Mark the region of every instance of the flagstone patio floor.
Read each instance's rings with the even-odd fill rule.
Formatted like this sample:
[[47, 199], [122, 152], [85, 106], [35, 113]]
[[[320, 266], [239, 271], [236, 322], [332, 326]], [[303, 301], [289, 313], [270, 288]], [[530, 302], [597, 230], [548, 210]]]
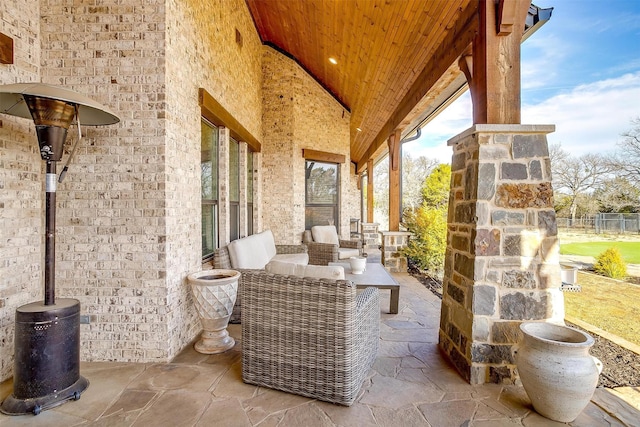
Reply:
[[[381, 292], [381, 316], [380, 349], [378, 357], [353, 406], [345, 407], [243, 383], [241, 377], [241, 325], [230, 325], [229, 332], [238, 341], [233, 349], [220, 355], [201, 355], [189, 346], [170, 363], [129, 363], [89, 362], [81, 364], [81, 373], [91, 384], [78, 401], [69, 402], [35, 416], [30, 415], [9, 417], [0, 413], [0, 426], [259, 426], [263, 427], [364, 426], [557, 426], [568, 425], [549, 420], [535, 413], [522, 387], [490, 384], [472, 386], [465, 382], [441, 354], [437, 348], [440, 300], [409, 274], [393, 274], [401, 286], [399, 314], [388, 314], [389, 291]], [[608, 389], [598, 388], [588, 406], [570, 426], [640, 426], [640, 388]], [[12, 390], [11, 380], [0, 383], [0, 399], [4, 399]]]

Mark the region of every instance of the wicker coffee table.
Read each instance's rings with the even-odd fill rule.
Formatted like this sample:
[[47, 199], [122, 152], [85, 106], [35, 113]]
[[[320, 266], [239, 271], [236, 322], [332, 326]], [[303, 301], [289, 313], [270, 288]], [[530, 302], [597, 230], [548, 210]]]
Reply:
[[377, 263], [367, 263], [365, 272], [361, 274], [352, 274], [349, 262], [332, 262], [328, 265], [335, 266], [343, 266], [345, 273], [345, 278], [355, 283], [358, 289], [363, 289], [369, 287], [375, 287], [379, 289], [390, 290], [390, 314], [398, 314], [400, 286], [381, 264]]

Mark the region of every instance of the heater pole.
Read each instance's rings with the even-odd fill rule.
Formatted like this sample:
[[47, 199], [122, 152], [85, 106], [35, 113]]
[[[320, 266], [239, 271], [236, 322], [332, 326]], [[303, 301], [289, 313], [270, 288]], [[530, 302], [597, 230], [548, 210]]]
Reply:
[[46, 195], [45, 218], [45, 248], [44, 303], [46, 306], [55, 305], [55, 249], [56, 205], [56, 188], [57, 184], [56, 161], [46, 161]]

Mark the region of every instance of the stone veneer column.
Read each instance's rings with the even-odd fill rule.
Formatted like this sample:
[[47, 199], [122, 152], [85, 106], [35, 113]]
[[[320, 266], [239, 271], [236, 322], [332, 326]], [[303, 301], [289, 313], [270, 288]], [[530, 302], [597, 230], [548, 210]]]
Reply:
[[448, 142], [453, 148], [451, 187], [448, 215], [448, 231], [439, 340], [439, 344], [464, 378], [473, 384], [492, 383], [512, 383], [516, 377], [512, 348], [520, 339], [519, 323], [526, 320], [562, 322], [564, 317], [563, 297], [560, 291], [560, 274], [556, 219], [553, 204], [550, 165], [546, 135], [556, 129], [551, 125], [476, 125]]
[[366, 253], [366, 249], [379, 249], [380, 245], [380, 235], [378, 231], [379, 223], [361, 223], [361, 228], [363, 243], [363, 248]]
[[407, 272], [407, 258], [399, 252], [407, 246], [411, 233], [407, 232], [391, 231], [383, 231], [379, 233], [382, 237], [381, 261], [385, 268], [391, 272]]

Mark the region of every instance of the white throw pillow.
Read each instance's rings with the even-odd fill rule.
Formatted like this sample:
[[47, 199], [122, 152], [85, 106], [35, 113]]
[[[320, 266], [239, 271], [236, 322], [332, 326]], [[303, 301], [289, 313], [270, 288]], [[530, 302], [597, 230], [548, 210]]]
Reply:
[[328, 225], [326, 226], [313, 226], [311, 230], [314, 242], [321, 243], [325, 243], [339, 245], [339, 239], [337, 233], [336, 227], [332, 225]]

